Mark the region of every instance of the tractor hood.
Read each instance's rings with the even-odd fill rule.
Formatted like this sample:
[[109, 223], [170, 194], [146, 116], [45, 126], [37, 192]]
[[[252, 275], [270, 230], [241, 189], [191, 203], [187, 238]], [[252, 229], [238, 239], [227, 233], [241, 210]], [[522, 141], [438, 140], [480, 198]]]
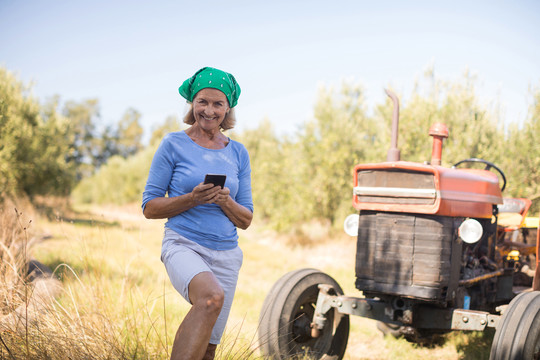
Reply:
[[427, 165], [403, 161], [381, 163], [356, 165], [354, 172], [353, 206], [358, 210], [371, 210], [391, 212], [401, 212], [425, 214], [435, 214], [443, 216], [462, 217], [491, 218], [494, 205], [503, 203], [502, 196], [497, 175], [487, 170], [446, 168], [441, 166]]

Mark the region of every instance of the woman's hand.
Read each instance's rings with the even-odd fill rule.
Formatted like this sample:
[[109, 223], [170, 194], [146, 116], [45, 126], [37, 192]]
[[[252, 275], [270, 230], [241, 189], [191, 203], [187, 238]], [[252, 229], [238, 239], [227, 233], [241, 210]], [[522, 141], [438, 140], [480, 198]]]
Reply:
[[220, 206], [224, 213], [231, 221], [236, 226], [242, 229], [247, 229], [251, 222], [253, 215], [251, 211], [245, 207], [237, 203], [230, 195], [230, 190], [225, 187], [222, 190], [221, 188], [215, 197], [214, 196], [213, 202]]
[[189, 193], [179, 196], [171, 198], [166, 197], [154, 198], [147, 203], [144, 212], [145, 217], [151, 219], [171, 218], [198, 205], [215, 203], [220, 206], [224, 213], [231, 221], [236, 226], [242, 229], [246, 229], [251, 223], [253, 215], [251, 211], [238, 203], [230, 196], [230, 190], [225, 187], [223, 188], [209, 184], [200, 183]]
[[205, 204], [216, 203], [216, 199], [219, 201], [223, 201], [220, 195], [221, 192], [227, 191], [227, 198], [229, 193], [229, 189], [225, 188], [223, 189], [219, 186], [215, 186], [212, 184], [208, 184], [200, 183], [192, 190], [191, 195], [193, 203], [197, 205]]
[[224, 189], [220, 189], [216, 196], [214, 197], [213, 202], [221, 206], [226, 204], [226, 203], [230, 198], [229, 193], [230, 195], [230, 189], [226, 187], [222, 188]]
[[208, 184], [200, 183], [189, 193], [171, 198], [165, 197], [154, 198], [147, 203], [143, 213], [146, 218], [153, 219], [170, 218], [195, 207], [202, 204], [209, 204], [214, 203], [219, 204], [222, 208], [231, 199], [229, 195], [230, 191], [228, 188], [221, 189], [221, 187]]

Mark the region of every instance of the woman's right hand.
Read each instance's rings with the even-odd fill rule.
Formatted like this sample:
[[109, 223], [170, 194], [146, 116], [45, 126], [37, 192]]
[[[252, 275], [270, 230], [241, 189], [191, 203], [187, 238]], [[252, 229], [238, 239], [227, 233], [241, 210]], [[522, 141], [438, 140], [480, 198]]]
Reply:
[[221, 190], [221, 186], [215, 186], [211, 183], [205, 184], [201, 182], [201, 183], [196, 186], [191, 192], [192, 200], [195, 205], [207, 204], [214, 203], [215, 198], [219, 194]]
[[216, 203], [216, 200], [219, 201], [219, 195], [222, 190], [220, 186], [215, 186], [212, 184], [208, 184], [200, 183], [189, 193], [183, 195], [170, 198], [168, 197], [160, 197], [152, 199], [147, 203], [143, 213], [146, 218], [153, 219], [171, 218], [198, 205], [205, 204]]

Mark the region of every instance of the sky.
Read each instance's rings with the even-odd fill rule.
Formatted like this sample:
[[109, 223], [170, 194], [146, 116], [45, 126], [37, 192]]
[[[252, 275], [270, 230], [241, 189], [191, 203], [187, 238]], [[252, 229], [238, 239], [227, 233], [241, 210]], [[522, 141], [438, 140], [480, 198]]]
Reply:
[[367, 107], [372, 108], [384, 101], [384, 88], [389, 87], [396, 91], [404, 104], [426, 69], [433, 68], [438, 79], [458, 82], [466, 71], [476, 76], [477, 94], [484, 106], [499, 103], [506, 122], [523, 122], [532, 103], [531, 89], [540, 88], [540, 1], [536, 0], [370, 1], [293, 1], [212, 1], [128, 1], [0, 0], [0, 65], [15, 73], [25, 83], [32, 84], [33, 95], [43, 102], [58, 94], [62, 101], [98, 98], [102, 123], [116, 124], [129, 107], [140, 112], [146, 137], [170, 115], [183, 116], [186, 110], [185, 100], [177, 93], [180, 84], [203, 66], [212, 66], [233, 73], [242, 90], [237, 109], [237, 130], [256, 128], [264, 118], [270, 120], [278, 134], [294, 134], [307, 121], [313, 118], [313, 110], [320, 88], [339, 89], [344, 81], [362, 86]]

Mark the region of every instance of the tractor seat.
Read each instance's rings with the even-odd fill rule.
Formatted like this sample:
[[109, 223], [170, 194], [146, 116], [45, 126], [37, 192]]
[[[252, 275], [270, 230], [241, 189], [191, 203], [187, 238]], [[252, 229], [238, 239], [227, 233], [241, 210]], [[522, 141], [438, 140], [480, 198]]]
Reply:
[[523, 198], [503, 198], [503, 204], [497, 205], [499, 214], [498, 219], [498, 225], [504, 228], [505, 231], [511, 231], [519, 229], [522, 225], [525, 219], [528, 210], [532, 204], [531, 200]]

